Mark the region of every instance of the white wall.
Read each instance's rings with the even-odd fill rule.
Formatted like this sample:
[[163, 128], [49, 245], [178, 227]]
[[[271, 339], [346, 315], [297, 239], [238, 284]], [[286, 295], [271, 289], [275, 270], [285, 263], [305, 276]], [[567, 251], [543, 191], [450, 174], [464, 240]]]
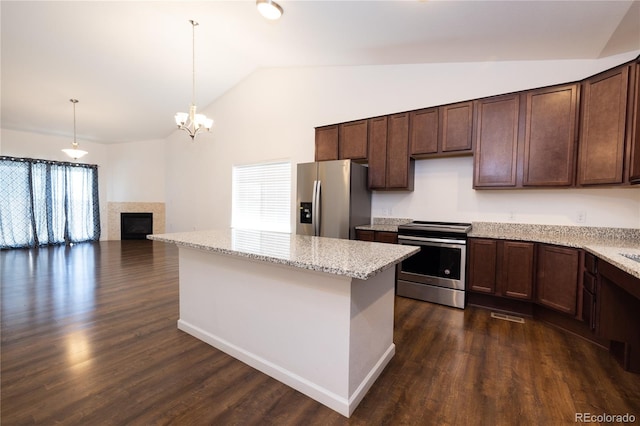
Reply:
[[[98, 165], [99, 190], [101, 219], [101, 239], [106, 239], [108, 234], [107, 223], [107, 201], [128, 202], [164, 202], [165, 197], [164, 160], [164, 140], [138, 142], [125, 144], [108, 145], [79, 140], [80, 148], [89, 152], [81, 161], [85, 163]], [[71, 146], [71, 139], [64, 137], [5, 129], [1, 129], [0, 155], [44, 159], [56, 161], [70, 161], [68, 157], [60, 150]]]
[[[167, 232], [230, 226], [231, 172], [233, 165], [288, 158], [294, 163], [314, 161], [314, 127], [318, 126], [566, 82], [575, 81], [635, 58], [639, 52], [630, 53], [600, 60], [533, 61], [345, 67], [263, 69], [254, 73], [203, 111], [217, 121], [212, 133], [199, 136], [194, 143], [183, 133], [177, 132], [167, 139]], [[585, 226], [640, 227], [640, 188], [624, 189], [579, 189], [508, 191], [476, 191], [472, 189], [472, 160], [468, 158], [417, 161], [415, 189], [413, 193], [373, 193], [373, 216], [385, 215], [428, 220], [488, 220], [554, 224], [575, 224], [578, 211], [586, 213]]]
[[165, 145], [164, 140], [150, 140], [137, 142], [108, 145], [107, 150], [109, 162], [110, 176], [108, 183], [108, 201], [119, 202], [164, 202], [165, 198]]
[[[415, 190], [411, 193], [396, 192], [375, 194], [372, 205], [373, 215], [379, 217], [403, 217], [421, 220], [452, 221], [481, 221], [615, 227], [640, 228], [640, 187], [580, 189], [472, 190], [473, 172], [473, 157], [459, 157], [416, 161]], [[585, 222], [579, 222], [579, 213], [584, 214]]]

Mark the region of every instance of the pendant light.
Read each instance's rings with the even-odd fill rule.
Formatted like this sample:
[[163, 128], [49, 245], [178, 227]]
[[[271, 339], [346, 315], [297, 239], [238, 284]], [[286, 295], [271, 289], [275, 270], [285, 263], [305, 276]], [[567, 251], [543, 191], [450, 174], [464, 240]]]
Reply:
[[272, 20], [276, 20], [280, 18], [283, 14], [283, 10], [281, 6], [272, 0], [257, 0], [256, 3], [257, 8], [260, 14], [267, 19]]
[[76, 99], [69, 99], [73, 104], [73, 118], [74, 116], [73, 125], [74, 137], [73, 139], [72, 148], [68, 149], [62, 149], [62, 151], [70, 157], [76, 160], [82, 157], [89, 152], [78, 149], [78, 143], [76, 139], [76, 110], [75, 112], [76, 105], [79, 101]]
[[196, 136], [203, 128], [209, 132], [213, 124], [213, 120], [208, 118], [202, 114], [196, 114], [195, 95], [195, 27], [199, 25], [198, 23], [193, 20], [188, 21], [192, 24], [192, 101], [189, 109], [189, 113], [178, 112], [175, 116], [175, 121], [179, 129], [183, 130], [194, 140]]

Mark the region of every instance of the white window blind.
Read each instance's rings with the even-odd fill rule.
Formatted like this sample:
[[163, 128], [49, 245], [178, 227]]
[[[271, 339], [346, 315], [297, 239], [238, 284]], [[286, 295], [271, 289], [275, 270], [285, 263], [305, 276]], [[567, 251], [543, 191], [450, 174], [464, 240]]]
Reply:
[[291, 233], [290, 217], [291, 211], [291, 162], [275, 162], [250, 165], [234, 166], [232, 182], [232, 228], [251, 229]]

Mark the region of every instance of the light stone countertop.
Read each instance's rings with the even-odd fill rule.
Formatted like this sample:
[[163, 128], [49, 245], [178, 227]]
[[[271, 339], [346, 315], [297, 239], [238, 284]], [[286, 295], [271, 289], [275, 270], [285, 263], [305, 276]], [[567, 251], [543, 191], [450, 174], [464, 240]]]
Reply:
[[369, 225], [364, 225], [356, 226], [355, 229], [358, 230], [366, 230], [386, 232], [398, 232], [398, 225], [388, 224], [373, 224]]
[[640, 229], [550, 225], [540, 225], [505, 223], [473, 222], [473, 228], [467, 237], [528, 241], [544, 243], [577, 248], [581, 248], [608, 262], [635, 277], [640, 279], [640, 263], [623, 256], [622, 253], [640, 255]]
[[398, 225], [404, 224], [412, 222], [412, 219], [406, 218], [391, 218], [387, 217], [379, 218], [374, 217], [372, 220], [372, 224], [356, 226], [355, 229], [360, 230], [368, 230], [386, 232], [398, 232]]
[[294, 267], [366, 280], [398, 263], [419, 251], [419, 247], [340, 239], [305, 236], [292, 234], [235, 229], [227, 229], [148, 235], [148, 239], [229, 255], [236, 256]]

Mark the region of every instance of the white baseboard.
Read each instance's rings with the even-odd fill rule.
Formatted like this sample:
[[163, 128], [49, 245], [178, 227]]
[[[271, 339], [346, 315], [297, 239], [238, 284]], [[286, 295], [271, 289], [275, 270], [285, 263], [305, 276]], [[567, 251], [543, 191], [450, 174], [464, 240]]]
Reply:
[[349, 398], [343, 397], [267, 360], [233, 344], [226, 340], [205, 331], [182, 320], [178, 320], [178, 329], [183, 331], [199, 339], [279, 381], [293, 388], [345, 416], [349, 417], [358, 405], [395, 353], [395, 345], [392, 343]]

